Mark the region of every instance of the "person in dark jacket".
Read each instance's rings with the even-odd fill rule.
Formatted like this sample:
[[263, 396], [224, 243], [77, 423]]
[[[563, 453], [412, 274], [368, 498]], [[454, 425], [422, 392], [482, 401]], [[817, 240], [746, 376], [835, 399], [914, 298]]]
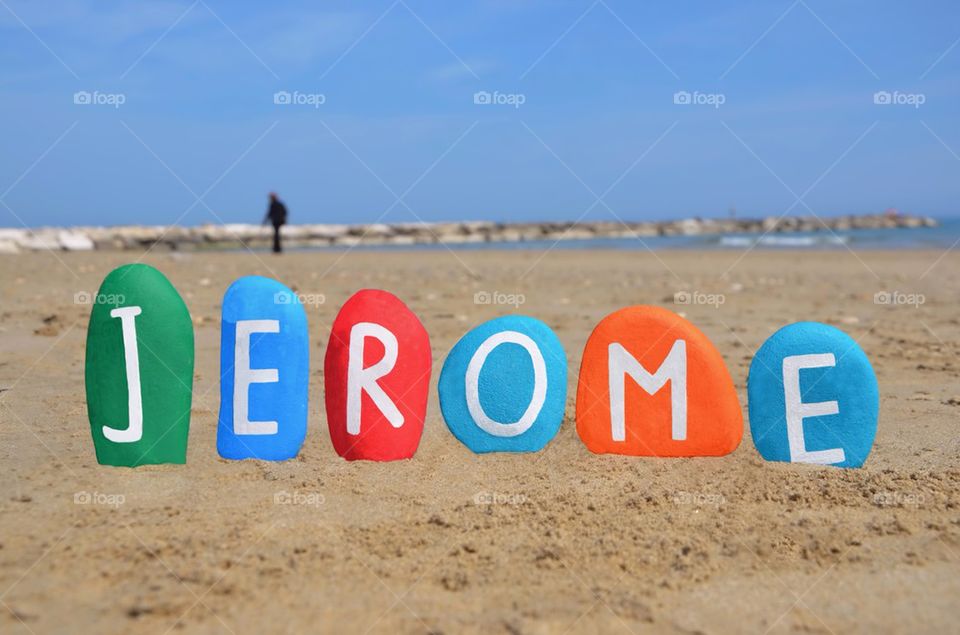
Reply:
[[273, 253], [280, 253], [282, 250], [281, 244], [280, 229], [287, 222], [287, 211], [286, 207], [279, 199], [276, 193], [272, 192], [269, 195], [270, 203], [263, 224], [266, 225], [268, 221], [272, 224], [274, 230], [273, 249]]

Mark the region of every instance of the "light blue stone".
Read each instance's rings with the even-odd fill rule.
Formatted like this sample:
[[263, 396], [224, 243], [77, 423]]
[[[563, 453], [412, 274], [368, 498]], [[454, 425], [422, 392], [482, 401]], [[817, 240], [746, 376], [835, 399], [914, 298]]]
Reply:
[[[535, 452], [540, 450], [556, 435], [563, 420], [566, 401], [567, 379], [567, 361], [562, 345], [553, 331], [540, 320], [524, 316], [505, 316], [484, 323], [470, 331], [453, 347], [443, 365], [438, 386], [440, 405], [445, 422], [455, 437], [474, 452]], [[472, 413], [467, 398], [470, 392], [476, 395]], [[539, 370], [541, 390], [535, 390], [535, 377]], [[477, 355], [481, 347], [489, 351], [481, 367], [482, 352]], [[532, 356], [527, 347], [540, 352]]]
[[[879, 406], [878, 383], [868, 358], [858, 344], [844, 332], [831, 326], [813, 322], [800, 322], [783, 327], [771, 336], [757, 352], [751, 364], [748, 380], [749, 422], [754, 445], [765, 460], [774, 461], [820, 463], [844, 467], [859, 467], [864, 463], [872, 447], [877, 429]], [[792, 425], [788, 425], [788, 399], [795, 406], [790, 408]]]
[[[307, 320], [303, 306], [292, 291], [278, 281], [258, 276], [248, 276], [236, 280], [228, 289], [223, 300], [221, 328], [221, 404], [218, 423], [217, 448], [221, 457], [233, 459], [287, 460], [297, 455], [306, 435], [309, 373], [309, 350]], [[253, 370], [252, 382], [244, 381], [245, 366]], [[246, 398], [247, 414], [243, 414], [241, 405]], [[244, 351], [249, 351], [248, 360], [243, 359]], [[239, 333], [240, 350], [236, 346]]]

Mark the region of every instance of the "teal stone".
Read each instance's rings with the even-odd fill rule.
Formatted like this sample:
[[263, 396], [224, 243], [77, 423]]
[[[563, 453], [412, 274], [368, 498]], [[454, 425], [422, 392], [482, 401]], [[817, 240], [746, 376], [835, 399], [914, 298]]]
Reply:
[[800, 322], [783, 327], [771, 336], [757, 352], [751, 364], [748, 380], [748, 400], [751, 434], [755, 447], [765, 460], [809, 463], [855, 468], [863, 465], [873, 446], [878, 426], [879, 408], [879, 391], [877, 379], [867, 356], [855, 340], [836, 327], [814, 322]]

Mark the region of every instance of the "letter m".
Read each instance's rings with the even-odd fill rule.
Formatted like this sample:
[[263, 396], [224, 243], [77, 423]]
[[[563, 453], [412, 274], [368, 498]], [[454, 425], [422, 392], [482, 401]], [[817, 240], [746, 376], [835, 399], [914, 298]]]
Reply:
[[669, 353], [654, 374], [650, 374], [621, 344], [616, 342], [610, 343], [608, 349], [608, 373], [612, 437], [614, 441], [625, 441], [625, 384], [627, 374], [650, 395], [656, 394], [670, 380], [671, 391], [672, 439], [679, 441], [687, 440], [687, 396], [686, 385], [687, 365], [685, 341], [678, 339], [674, 343]]

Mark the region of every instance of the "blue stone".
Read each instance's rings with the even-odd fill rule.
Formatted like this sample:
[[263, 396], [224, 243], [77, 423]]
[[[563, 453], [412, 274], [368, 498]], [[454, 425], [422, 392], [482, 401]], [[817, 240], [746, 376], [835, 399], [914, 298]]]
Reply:
[[304, 309], [297, 296], [283, 284], [265, 277], [249, 276], [238, 279], [228, 288], [223, 299], [221, 329], [221, 404], [218, 423], [217, 448], [221, 457], [233, 459], [287, 460], [297, 455], [306, 435], [309, 373], [309, 350], [307, 321]]
[[857, 343], [843, 331], [822, 323], [800, 322], [783, 327], [771, 336], [757, 352], [751, 364], [748, 379], [749, 424], [754, 445], [765, 460], [825, 464], [843, 467], [861, 467], [873, 446], [879, 415], [879, 393], [877, 380], [867, 356]]
[[475, 453], [500, 452], [535, 452], [541, 450], [557, 433], [564, 417], [567, 386], [567, 364], [565, 352], [555, 333], [544, 322], [525, 316], [505, 316], [487, 322], [471, 330], [453, 347], [444, 363], [438, 384], [439, 400], [443, 417], [452, 434]]

